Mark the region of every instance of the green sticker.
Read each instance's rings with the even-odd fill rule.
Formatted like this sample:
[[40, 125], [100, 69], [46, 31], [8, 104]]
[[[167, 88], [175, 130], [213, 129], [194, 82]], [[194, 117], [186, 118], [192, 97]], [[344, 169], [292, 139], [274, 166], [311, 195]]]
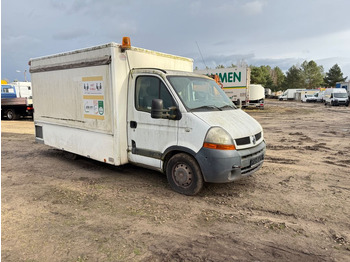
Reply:
[[104, 113], [104, 108], [103, 101], [98, 101], [98, 111], [100, 115], [103, 115]]

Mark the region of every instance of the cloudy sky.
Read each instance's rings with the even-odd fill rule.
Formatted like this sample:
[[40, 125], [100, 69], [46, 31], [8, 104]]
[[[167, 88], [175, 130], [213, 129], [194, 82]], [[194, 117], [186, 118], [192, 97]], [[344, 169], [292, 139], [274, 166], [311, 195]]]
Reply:
[[[314, 60], [318, 65], [322, 65], [326, 72], [336, 63], [340, 66], [345, 76], [350, 76], [350, 0], [220, 0], [214, 1], [202, 0], [31, 0], [1, 0], [1, 79], [24, 81], [24, 71], [28, 69], [28, 59], [111, 42], [120, 43], [123, 36], [129, 36], [133, 46], [194, 58], [194, 65], [201, 69], [207, 67], [214, 68], [220, 64], [224, 65], [239, 64], [242, 60], [249, 65], [262, 65], [279, 66], [284, 72], [294, 65], [299, 65], [305, 60]], [[28, 81], [31, 77], [27, 72]]]

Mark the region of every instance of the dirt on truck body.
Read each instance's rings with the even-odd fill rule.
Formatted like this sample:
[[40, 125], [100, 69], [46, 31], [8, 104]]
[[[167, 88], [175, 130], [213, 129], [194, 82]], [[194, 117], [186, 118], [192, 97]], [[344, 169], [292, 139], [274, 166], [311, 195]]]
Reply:
[[197, 196], [191, 197], [179, 194], [171, 190], [164, 174], [129, 165], [115, 167], [85, 158], [71, 159], [62, 151], [34, 142], [34, 122], [26, 121], [1, 121], [2, 237], [2, 248], [1, 257], [3, 261], [211, 261], [349, 261], [350, 254], [350, 107], [326, 107], [320, 104], [310, 104], [286, 101], [266, 100], [265, 110], [247, 110], [263, 126], [267, 147], [265, 162], [262, 168], [254, 175], [229, 184], [207, 184]]

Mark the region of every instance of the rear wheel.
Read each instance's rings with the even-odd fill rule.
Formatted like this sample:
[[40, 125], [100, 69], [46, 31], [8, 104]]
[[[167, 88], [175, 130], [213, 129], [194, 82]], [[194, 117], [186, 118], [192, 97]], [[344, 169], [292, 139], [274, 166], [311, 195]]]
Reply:
[[194, 195], [198, 193], [202, 188], [204, 183], [202, 174], [199, 166], [193, 157], [189, 155], [183, 153], [179, 153], [170, 158], [167, 164], [166, 173], [168, 181], [172, 189], [177, 192], [186, 195]]
[[16, 113], [13, 109], [8, 109], [5, 114], [8, 120], [14, 120], [18, 118], [17, 114]]

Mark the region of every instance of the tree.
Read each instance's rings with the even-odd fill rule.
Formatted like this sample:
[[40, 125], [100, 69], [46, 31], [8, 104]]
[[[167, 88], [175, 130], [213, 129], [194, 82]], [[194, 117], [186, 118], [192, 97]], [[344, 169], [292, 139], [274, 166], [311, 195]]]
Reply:
[[250, 81], [250, 83], [255, 84], [260, 84], [264, 85], [266, 82], [265, 76], [263, 70], [260, 68], [262, 67], [250, 66], [251, 70]]
[[323, 70], [323, 66], [318, 66], [317, 63], [312, 60], [308, 63], [306, 60], [302, 63], [301, 67], [302, 71], [302, 75], [305, 86], [307, 89], [311, 89], [319, 87], [322, 85], [324, 76]]
[[304, 82], [301, 69], [294, 65], [292, 67], [288, 69], [284, 83], [285, 83], [284, 90], [287, 89], [300, 89], [304, 88]]
[[255, 84], [260, 84], [264, 86], [265, 88], [269, 88], [274, 91], [275, 87], [272, 75], [273, 75], [273, 71], [270, 66], [262, 66], [258, 67], [254, 66], [250, 66], [251, 70], [251, 72], [250, 83]]
[[325, 78], [324, 79], [325, 85], [331, 87], [335, 87], [337, 81], [338, 82], [345, 82], [347, 78], [348, 77], [343, 77], [343, 74], [338, 64], [335, 64], [326, 74]]
[[216, 66], [216, 69], [220, 69], [225, 68], [225, 66], [220, 64], [221, 65]]
[[271, 71], [272, 75], [271, 75], [273, 83], [273, 87], [272, 90], [275, 91], [281, 90], [283, 89], [283, 85], [285, 80], [285, 76], [281, 69], [277, 66]]

